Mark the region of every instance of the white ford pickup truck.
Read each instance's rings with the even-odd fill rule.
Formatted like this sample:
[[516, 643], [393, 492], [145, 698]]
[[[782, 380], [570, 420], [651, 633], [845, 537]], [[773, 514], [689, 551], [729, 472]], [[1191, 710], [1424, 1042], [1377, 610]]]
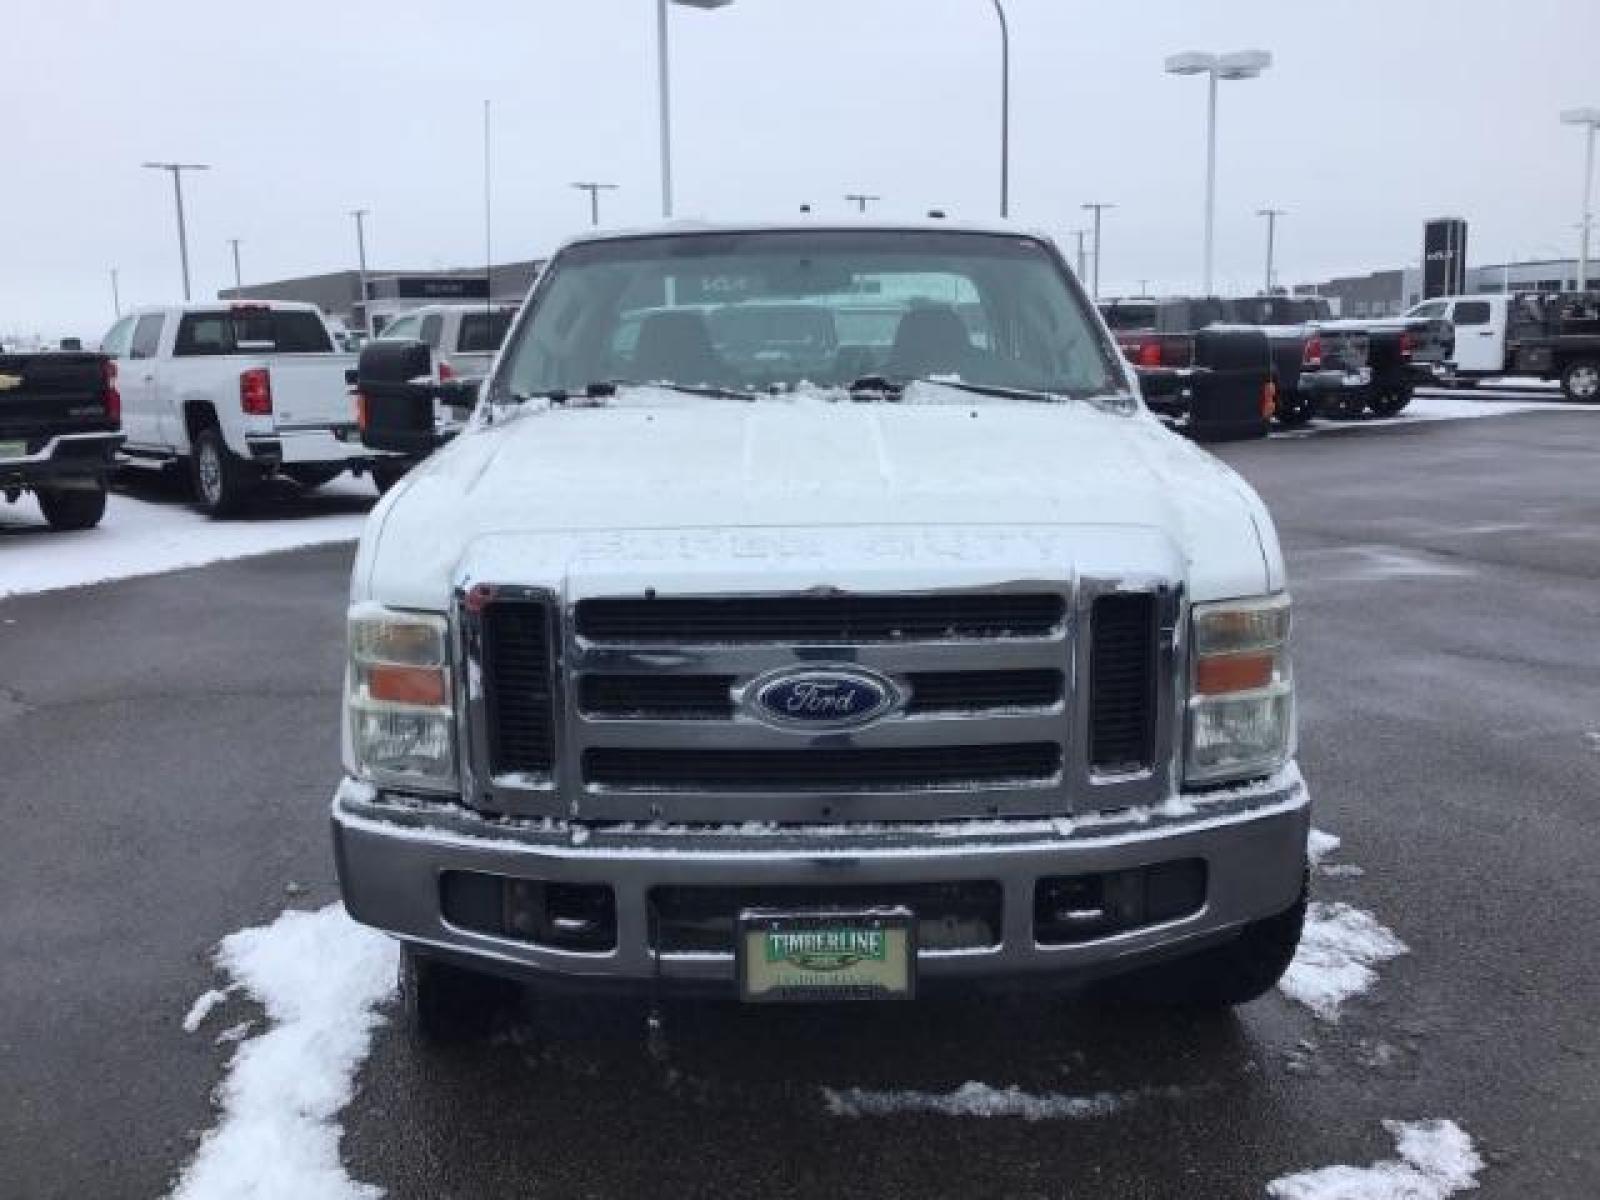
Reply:
[[[463, 1033], [506, 981], [590, 989], [697, 990], [759, 1002], [900, 999], [949, 985], [1111, 985], [1182, 1004], [1239, 1005], [1268, 990], [1292, 960], [1304, 918], [1309, 797], [1296, 768], [1285, 568], [1266, 508], [1239, 476], [1153, 419], [1105, 326], [1052, 243], [1010, 226], [916, 225], [693, 226], [583, 237], [561, 248], [531, 292], [464, 433], [395, 487], [370, 516], [353, 570], [341, 781], [332, 808], [342, 894], [352, 917], [401, 938], [404, 1008], [421, 1035]], [[363, 352], [360, 386], [430, 400], [450, 391], [378, 344]]]
[[141, 308], [118, 320], [102, 341], [102, 351], [117, 360], [125, 434], [123, 456], [136, 465], [187, 464], [200, 507], [217, 516], [239, 512], [263, 477], [280, 473], [307, 487], [320, 486], [348, 469], [382, 474], [390, 460], [361, 446], [354, 407], [345, 378], [355, 356], [337, 353], [322, 314], [313, 305], [256, 301]]

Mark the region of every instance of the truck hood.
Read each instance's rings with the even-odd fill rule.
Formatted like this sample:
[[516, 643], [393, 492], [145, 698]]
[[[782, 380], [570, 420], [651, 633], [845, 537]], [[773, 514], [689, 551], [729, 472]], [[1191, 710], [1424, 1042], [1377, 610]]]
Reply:
[[840, 403], [818, 398], [776, 398], [751, 404], [645, 391], [595, 407], [539, 408], [463, 434], [390, 493], [369, 518], [353, 576], [353, 598], [424, 610], [444, 610], [454, 587], [471, 580], [567, 587], [601, 586], [716, 589], [883, 585], [891, 568], [945, 583], [954, 569], [971, 579], [1060, 577], [1095, 569], [1085, 556], [1116, 565], [1119, 545], [1183, 579], [1193, 600], [1255, 594], [1283, 587], [1282, 562], [1269, 518], [1255, 493], [1224, 464], [1163, 428], [1149, 413], [1111, 413], [1086, 403], [1041, 404], [963, 398], [959, 403]]

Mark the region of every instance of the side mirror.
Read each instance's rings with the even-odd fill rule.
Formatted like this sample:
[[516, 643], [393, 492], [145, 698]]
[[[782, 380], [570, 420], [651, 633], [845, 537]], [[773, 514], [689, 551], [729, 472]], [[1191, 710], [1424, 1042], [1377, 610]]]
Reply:
[[425, 342], [379, 339], [362, 348], [354, 374], [362, 442], [368, 448], [415, 457], [425, 456], [440, 444], [434, 410], [436, 400], [455, 409], [474, 405], [478, 384], [464, 380], [433, 381], [431, 350]]
[[433, 385], [427, 381], [432, 371], [431, 351], [426, 343], [419, 341], [383, 340], [371, 342], [361, 350], [356, 369], [356, 386], [368, 397], [397, 398], [419, 396], [432, 397]]

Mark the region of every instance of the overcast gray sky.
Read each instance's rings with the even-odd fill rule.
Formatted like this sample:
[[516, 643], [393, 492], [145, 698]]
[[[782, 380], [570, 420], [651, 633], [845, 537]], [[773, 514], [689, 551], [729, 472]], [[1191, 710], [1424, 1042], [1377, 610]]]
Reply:
[[[180, 298], [170, 178], [138, 167], [147, 158], [213, 163], [187, 184], [192, 270], [198, 297], [232, 283], [228, 237], [241, 237], [246, 282], [354, 265], [353, 207], [369, 207], [369, 260], [375, 268], [471, 265], [482, 261], [481, 110], [493, 101], [495, 258], [538, 257], [587, 220], [586, 200], [567, 183], [594, 178], [622, 185], [603, 199], [606, 223], [645, 223], [659, 214], [654, 0], [195, 3], [176, 0], [10, 0], [0, 21], [0, 332], [101, 333], [112, 318], [108, 268], [119, 267], [124, 305]], [[1284, 207], [1279, 265], [1285, 282], [1415, 261], [1427, 216], [1466, 216], [1474, 263], [1572, 251], [1581, 198], [1582, 134], [1557, 123], [1561, 108], [1600, 103], [1600, 88], [1579, 48], [1600, 44], [1597, 0], [1317, 0], [1007, 0], [1013, 39], [1012, 217], [1070, 241], [1084, 200], [1116, 202], [1106, 221], [1103, 291], [1195, 289], [1200, 272], [1204, 82], [1163, 75], [1163, 56], [1184, 49], [1268, 48], [1276, 64], [1261, 80], [1223, 85], [1220, 108], [1217, 280], [1225, 291], [1259, 286], [1265, 237], [1258, 207]], [[844, 212], [846, 191], [881, 193], [880, 213], [989, 217], [997, 212], [998, 36], [989, 0], [739, 0], [721, 11], [672, 10], [675, 166], [679, 215], [784, 217], [809, 201], [819, 213]]]

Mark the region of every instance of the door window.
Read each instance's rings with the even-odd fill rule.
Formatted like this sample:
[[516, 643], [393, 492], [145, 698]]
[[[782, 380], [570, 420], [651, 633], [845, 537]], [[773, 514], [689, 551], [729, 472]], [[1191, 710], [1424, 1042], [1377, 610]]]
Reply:
[[123, 358], [128, 356], [128, 351], [136, 319], [130, 316], [119, 320], [101, 341], [101, 352], [114, 358]]
[[164, 319], [163, 314], [150, 314], [139, 318], [132, 337], [130, 357], [134, 359], [146, 359], [156, 357], [158, 351]]
[[1485, 325], [1490, 323], [1491, 307], [1487, 301], [1462, 301], [1455, 305], [1452, 320], [1458, 326], [1468, 326]]
[[418, 328], [421, 320], [414, 316], [407, 316], [392, 321], [383, 327], [380, 335], [382, 340], [414, 340], [418, 338]]
[[427, 343], [431, 349], [438, 350], [441, 341], [443, 320], [440, 314], [432, 314], [423, 319], [421, 323], [419, 336], [421, 340]]

